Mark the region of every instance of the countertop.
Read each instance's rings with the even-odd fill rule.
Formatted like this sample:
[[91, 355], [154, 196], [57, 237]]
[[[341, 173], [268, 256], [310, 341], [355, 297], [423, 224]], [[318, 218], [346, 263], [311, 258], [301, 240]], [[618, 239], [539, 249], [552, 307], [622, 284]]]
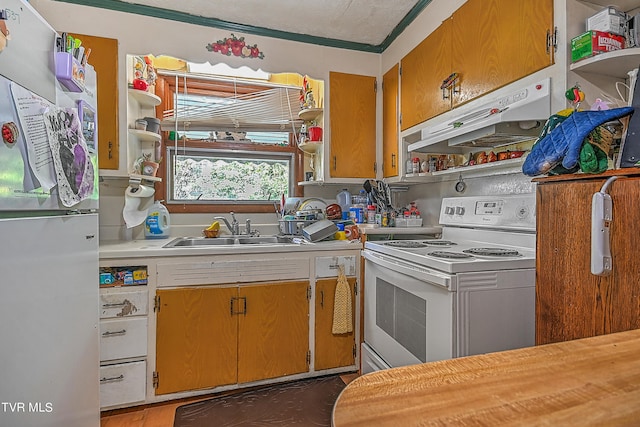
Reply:
[[635, 330], [565, 342], [403, 367], [374, 372], [355, 379], [343, 390], [334, 407], [333, 426], [415, 426], [419, 425], [464, 426], [532, 425], [565, 426], [569, 425], [592, 426], [638, 425], [640, 418], [640, 330]]
[[289, 244], [278, 243], [270, 244], [219, 245], [191, 247], [165, 248], [162, 247], [174, 239], [173, 238], [166, 239], [158, 239], [123, 241], [101, 242], [99, 248], [99, 259], [152, 257], [208, 255], [226, 255], [260, 253], [276, 253], [318, 251], [332, 251], [361, 249], [363, 244], [358, 240], [351, 241], [347, 240], [325, 241], [315, 243]]

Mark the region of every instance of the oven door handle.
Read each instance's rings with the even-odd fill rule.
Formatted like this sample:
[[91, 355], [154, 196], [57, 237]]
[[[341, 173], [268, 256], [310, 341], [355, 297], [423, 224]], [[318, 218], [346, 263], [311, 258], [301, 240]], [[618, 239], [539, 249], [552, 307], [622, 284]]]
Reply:
[[452, 277], [429, 268], [410, 263], [365, 249], [361, 252], [364, 258], [380, 266], [412, 277], [422, 281], [441, 286], [452, 291]]

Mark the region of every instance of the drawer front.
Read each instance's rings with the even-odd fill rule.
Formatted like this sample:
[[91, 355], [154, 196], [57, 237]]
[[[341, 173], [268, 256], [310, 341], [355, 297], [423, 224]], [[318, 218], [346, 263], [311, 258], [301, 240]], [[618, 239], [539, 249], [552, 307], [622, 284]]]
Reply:
[[100, 318], [112, 318], [132, 316], [145, 315], [148, 313], [148, 292], [146, 287], [137, 287], [133, 289], [113, 288], [106, 288], [100, 289]]
[[119, 319], [109, 319], [100, 321], [100, 360], [104, 361], [134, 357], [146, 356], [147, 352], [147, 325], [148, 321], [146, 317], [137, 317], [139, 318]]
[[316, 258], [316, 278], [337, 277], [339, 265], [343, 265], [346, 276], [356, 276], [356, 258], [355, 254], [350, 256], [317, 257]]
[[145, 397], [146, 383], [145, 379], [146, 373], [146, 361], [135, 362], [104, 366], [100, 367], [100, 407], [104, 408], [112, 406], [144, 401]]

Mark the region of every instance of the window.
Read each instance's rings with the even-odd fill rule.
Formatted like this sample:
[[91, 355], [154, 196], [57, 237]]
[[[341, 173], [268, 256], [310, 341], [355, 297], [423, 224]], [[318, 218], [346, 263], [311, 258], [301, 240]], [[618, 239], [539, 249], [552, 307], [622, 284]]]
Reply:
[[267, 151], [230, 151], [211, 149], [180, 148], [169, 147], [167, 151], [172, 179], [169, 183], [170, 193], [169, 201], [182, 202], [189, 201], [227, 203], [250, 203], [279, 201], [282, 195], [289, 196], [292, 192], [293, 153], [275, 153]]
[[169, 140], [170, 131], [165, 133], [163, 180], [163, 196], [170, 212], [227, 212], [233, 210], [244, 212], [274, 212], [273, 203], [283, 196], [301, 196], [301, 190], [296, 183], [303, 180], [303, 153], [297, 149], [294, 135], [302, 123], [296, 118], [299, 107], [299, 88], [295, 87], [234, 80], [196, 77], [163, 77], [162, 73], [156, 85], [156, 93], [161, 97], [164, 114], [162, 130], [174, 129], [174, 140]]

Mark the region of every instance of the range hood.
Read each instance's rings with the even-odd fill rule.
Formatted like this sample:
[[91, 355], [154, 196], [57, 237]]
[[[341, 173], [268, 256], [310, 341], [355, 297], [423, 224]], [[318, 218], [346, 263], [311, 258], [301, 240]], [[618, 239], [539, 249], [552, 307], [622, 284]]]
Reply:
[[466, 147], [496, 147], [536, 138], [539, 134], [544, 124], [551, 114], [550, 78], [543, 80], [525, 87], [510, 94], [486, 103], [453, 119], [450, 119], [443, 123], [425, 128], [420, 131], [420, 140], [408, 145], [408, 151], [431, 152], [439, 152], [443, 153], [461, 151]]

